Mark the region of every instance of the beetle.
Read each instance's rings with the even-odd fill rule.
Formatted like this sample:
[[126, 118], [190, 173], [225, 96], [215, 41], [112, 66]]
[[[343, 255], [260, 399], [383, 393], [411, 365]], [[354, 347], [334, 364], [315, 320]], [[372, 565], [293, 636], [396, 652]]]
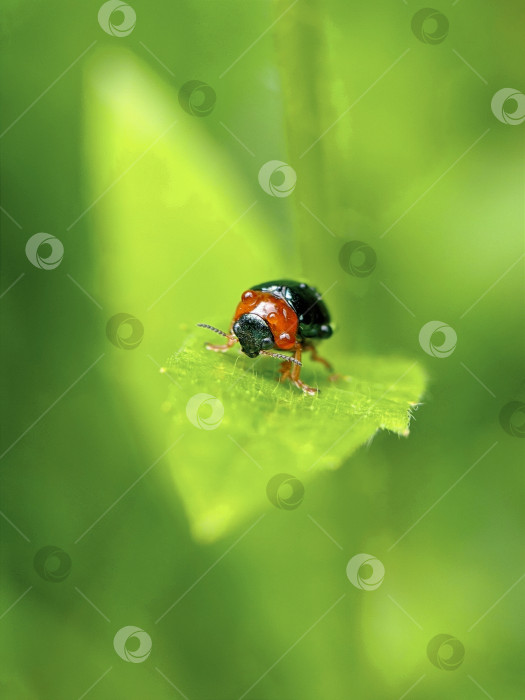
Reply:
[[[283, 359], [280, 369], [280, 381], [288, 379], [306, 394], [315, 395], [319, 390], [309, 386], [299, 378], [302, 365], [301, 359], [303, 351], [310, 351], [312, 359], [322, 363], [332, 372], [332, 367], [328, 361], [318, 355], [314, 341], [330, 338], [333, 332], [327, 307], [317, 289], [305, 283], [291, 280], [276, 280], [252, 286], [242, 294], [240, 302], [237, 307], [228, 333], [207, 324], [199, 323], [198, 326], [211, 330], [227, 338], [227, 342], [223, 345], [206, 344], [207, 349], [218, 352], [225, 352], [239, 341], [242, 352], [251, 358], [263, 355]], [[269, 351], [274, 348], [294, 352], [293, 357]]]

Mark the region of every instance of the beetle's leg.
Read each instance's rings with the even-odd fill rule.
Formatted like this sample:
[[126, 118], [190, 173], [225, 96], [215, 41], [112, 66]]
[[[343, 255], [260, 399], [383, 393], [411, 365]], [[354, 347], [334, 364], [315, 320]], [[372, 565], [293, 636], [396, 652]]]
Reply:
[[303, 347], [304, 350], [308, 350], [311, 352], [311, 356], [312, 360], [322, 363], [330, 372], [333, 372], [333, 368], [329, 361], [322, 357], [318, 355], [317, 349], [314, 344], [305, 344]]
[[323, 358], [319, 356], [317, 352], [317, 348], [313, 344], [303, 345], [303, 349], [311, 351], [311, 357], [313, 361], [317, 361], [322, 363], [332, 374], [327, 378], [331, 381], [337, 381], [342, 378], [342, 375], [333, 372], [333, 367], [330, 362]]
[[289, 377], [292, 365], [293, 364], [289, 361], [285, 361], [280, 364], [279, 371], [281, 376], [277, 377], [277, 381], [281, 382], [286, 380]]
[[235, 344], [238, 340], [233, 334], [228, 337], [227, 343], [222, 345], [218, 345], [207, 343], [206, 346], [207, 349], [217, 352], [225, 352]]
[[[311, 395], [317, 394], [319, 390], [308, 385], [300, 380], [301, 365], [295, 364], [294, 362], [291, 372], [290, 380], [300, 389], [305, 393]], [[295, 359], [300, 362], [301, 358], [302, 350], [301, 345], [297, 345], [295, 349]]]

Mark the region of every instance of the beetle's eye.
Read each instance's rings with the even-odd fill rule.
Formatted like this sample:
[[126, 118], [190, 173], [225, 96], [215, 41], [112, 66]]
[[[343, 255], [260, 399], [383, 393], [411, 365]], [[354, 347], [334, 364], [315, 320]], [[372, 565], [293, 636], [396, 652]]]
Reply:
[[272, 347], [273, 345], [273, 341], [271, 338], [267, 337], [262, 340], [261, 345], [262, 349], [268, 349]]

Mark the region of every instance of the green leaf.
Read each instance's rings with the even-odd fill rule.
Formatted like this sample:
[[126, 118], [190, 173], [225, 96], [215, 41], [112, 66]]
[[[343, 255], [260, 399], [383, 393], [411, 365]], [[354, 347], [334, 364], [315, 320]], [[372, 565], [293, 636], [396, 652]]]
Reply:
[[[106, 318], [120, 312], [135, 314], [146, 329], [141, 345], [130, 353], [108, 346], [108, 374], [118, 378], [119, 388], [151, 445], [152, 462], [165, 448], [162, 422], [158, 420], [158, 408], [167, 395], [165, 383], [153, 379], [157, 363], [187, 336], [187, 328], [197, 322], [216, 322], [209, 315], [221, 309], [233, 310], [241, 291], [262, 280], [296, 275], [294, 257], [265, 216], [264, 201], [243, 183], [226, 150], [205, 129], [201, 121], [182, 113], [173, 91], [136, 57], [126, 52], [105, 49], [93, 54], [87, 77], [86, 143], [92, 164], [90, 202], [106, 193], [89, 214], [96, 220], [96, 249], [102, 264], [91, 288], [95, 297], [107, 297]], [[196, 330], [182, 350], [173, 357], [167, 374], [175, 383], [166, 406], [172, 414], [169, 445], [185, 434], [169, 453], [175, 485], [183, 501], [193, 534], [200, 541], [213, 541], [272, 506], [265, 491], [271, 478], [280, 473], [293, 474], [305, 487], [305, 500], [316, 472], [339, 467], [347, 457], [381, 428], [407, 435], [410, 409], [423, 392], [424, 378], [418, 366], [402, 359], [336, 355], [345, 342], [342, 332], [320, 348], [347, 379], [330, 383], [325, 368], [306, 359], [301, 377], [323, 390], [319, 397], [306, 396], [290, 384], [277, 384], [279, 361], [268, 358], [252, 361], [233, 350], [224, 355], [205, 351], [203, 342], [217, 339], [205, 330]], [[206, 412], [221, 406], [225, 413], [215, 429], [205, 430]], [[196, 426], [188, 419], [187, 403], [199, 393], [212, 397], [190, 405]], [[226, 330], [228, 317], [216, 323]], [[258, 162], [251, 179], [257, 182]], [[141, 241], [141, 245], [129, 245], [130, 240]], [[329, 256], [337, 262], [337, 249]], [[177, 123], [158, 139], [176, 119]]]
[[[336, 356], [330, 351], [329, 358], [343, 377], [335, 382], [329, 381], [325, 367], [306, 359], [300, 378], [322, 390], [316, 397], [306, 396], [289, 382], [277, 383], [279, 361], [269, 358], [248, 359], [235, 348], [224, 354], [207, 351], [203, 341], [212, 340], [205, 331], [193, 334], [181, 349], [171, 357], [164, 370], [174, 382], [166, 408], [172, 415], [170, 443], [185, 434], [170, 454], [174, 481], [183, 501], [194, 537], [206, 541], [216, 539], [241, 522], [273, 506], [267, 495], [267, 483], [281, 472], [300, 480], [308, 499], [308, 484], [319, 471], [338, 468], [349, 455], [382, 428], [408, 437], [411, 411], [421, 397], [425, 382], [424, 373], [416, 362], [394, 357]], [[279, 496], [286, 508], [286, 499], [293, 496], [284, 484]], [[322, 345], [324, 355], [329, 348]]]

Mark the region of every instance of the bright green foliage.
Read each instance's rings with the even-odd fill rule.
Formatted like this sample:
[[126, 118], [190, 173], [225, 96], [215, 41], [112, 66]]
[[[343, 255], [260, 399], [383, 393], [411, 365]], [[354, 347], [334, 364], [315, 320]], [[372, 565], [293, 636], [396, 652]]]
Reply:
[[[128, 373], [123, 391], [140, 414], [141, 424], [157, 455], [165, 449], [164, 423], [158, 420], [158, 407], [165, 400], [168, 382], [155, 384], [152, 374], [171, 348], [187, 343], [173, 358], [168, 372], [175, 381], [168, 404], [173, 415], [169, 446], [184, 432], [184, 438], [170, 451], [176, 488], [180, 492], [195, 538], [206, 541], [216, 540], [254, 513], [270, 506], [265, 491], [270, 477], [283, 471], [307, 482], [317, 470], [339, 467], [344, 459], [382, 428], [407, 435], [410, 406], [420, 399], [424, 383], [422, 371], [408, 360], [345, 356], [343, 350], [357, 326], [345, 321], [345, 313], [357, 306], [345, 296], [343, 311], [335, 293], [326, 300], [339, 328], [333, 339], [321, 345], [320, 350], [347, 379], [334, 383], [328, 382], [326, 369], [306, 356], [301, 377], [323, 390], [319, 397], [305, 396], [290, 384], [277, 384], [279, 360], [264, 357], [256, 362], [238, 354], [237, 348], [224, 355], [205, 351], [204, 341], [221, 342], [219, 337], [203, 329], [188, 331], [197, 321], [211, 322], [225, 329], [242, 292], [252, 284], [279, 277], [305, 278], [325, 293], [343, 273], [332, 270], [322, 279], [312, 267], [305, 277], [296, 267], [292, 241], [284, 242], [282, 229], [271, 227], [256, 176], [259, 162], [249, 180], [258, 190], [247, 193], [222, 150], [204, 132], [201, 122], [181, 117], [176, 99], [137, 58], [111, 52], [95, 55], [89, 105], [93, 112], [90, 157], [98, 162], [96, 192], [107, 186], [107, 168], [132, 147], [136, 158], [178, 114], [177, 124], [123, 180], [114, 196], [100, 202], [98, 223], [100, 254], [116, 261], [104, 276], [103, 287], [118, 309], [131, 309], [145, 325], [145, 336], [140, 348], [124, 357], [117, 353], [119, 365], [125, 360]], [[186, 414], [187, 402], [197, 393], [217, 397], [224, 406], [224, 418], [216, 430], [203, 430], [192, 425]], [[128, 246], [129, 237], [140, 239], [144, 230], [153, 231], [158, 245]], [[176, 212], [176, 226], [165, 225], [166, 196]], [[154, 104], [163, 124], [151, 126], [148, 114]], [[205, 420], [210, 403], [203, 405], [198, 417]], [[323, 248], [326, 238], [319, 238], [318, 245]], [[100, 90], [108, 82], [112, 89]], [[203, 172], [201, 162], [210, 163]]]
[[[308, 358], [303, 362], [302, 377], [322, 392], [316, 397], [307, 396], [289, 383], [277, 383], [279, 361], [270, 358], [248, 359], [235, 348], [224, 354], [209, 352], [203, 347], [208, 331], [196, 332], [170, 360], [166, 371], [176, 383], [171, 387], [171, 400], [167, 406], [173, 417], [171, 443], [184, 432], [183, 437], [172, 451], [173, 476], [186, 508], [194, 535], [200, 539], [210, 540], [219, 537], [235, 523], [270, 505], [266, 497], [266, 484], [271, 477], [280, 473], [290, 473], [304, 483], [321, 470], [338, 468], [346, 458], [380, 429], [386, 429], [407, 437], [412, 408], [420, 399], [424, 386], [424, 374], [418, 364], [405, 359], [385, 357], [348, 356], [330, 357], [343, 377], [335, 382], [328, 381], [326, 369]], [[218, 402], [203, 396], [188, 405], [189, 399], [198, 394], [214, 396]]]

